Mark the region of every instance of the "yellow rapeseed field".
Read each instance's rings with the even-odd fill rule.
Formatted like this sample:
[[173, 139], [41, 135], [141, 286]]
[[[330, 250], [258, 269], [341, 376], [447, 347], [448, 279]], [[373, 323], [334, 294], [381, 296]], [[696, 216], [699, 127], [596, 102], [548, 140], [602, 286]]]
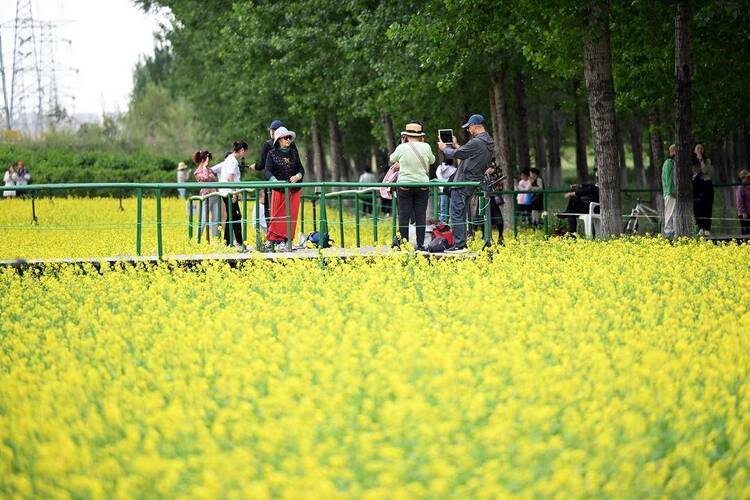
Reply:
[[601, 243], [580, 241], [518, 242], [475, 260], [428, 260], [409, 253], [373, 260], [253, 261], [235, 270], [222, 263], [189, 269], [166, 265], [99, 272], [71, 267], [19, 274], [7, 269], [0, 273], [0, 496], [22, 498], [360, 498], [649, 497], [750, 498], [750, 247], [693, 242], [672, 245], [658, 238]]
[[[126, 197], [121, 201], [117, 198], [42, 198], [36, 200], [37, 224], [32, 224], [32, 207], [30, 199], [0, 200], [0, 259], [29, 258], [100, 257], [136, 255], [136, 198]], [[233, 252], [214, 238], [210, 244], [188, 240], [188, 216], [186, 202], [173, 197], [163, 197], [162, 202], [162, 225], [164, 254], [189, 254]], [[142, 254], [153, 255], [157, 254], [156, 206], [154, 198], [143, 197]], [[328, 204], [329, 231], [337, 246], [341, 244], [338, 204], [335, 199]], [[351, 211], [344, 210], [344, 244], [348, 247], [355, 246], [355, 232], [354, 217]], [[392, 236], [390, 215], [382, 214], [378, 226], [378, 245], [390, 244]], [[361, 222], [361, 246], [373, 245], [373, 221], [363, 215]], [[304, 233], [313, 232], [313, 212], [311, 203], [307, 201], [304, 216], [305, 220]], [[255, 231], [251, 224], [247, 231], [248, 246], [255, 246]], [[248, 202], [248, 216], [252, 221], [253, 202]], [[303, 228], [301, 223], [297, 227], [299, 233]], [[315, 214], [319, 221], [320, 214], [318, 209]], [[195, 223], [197, 227], [197, 204]]]

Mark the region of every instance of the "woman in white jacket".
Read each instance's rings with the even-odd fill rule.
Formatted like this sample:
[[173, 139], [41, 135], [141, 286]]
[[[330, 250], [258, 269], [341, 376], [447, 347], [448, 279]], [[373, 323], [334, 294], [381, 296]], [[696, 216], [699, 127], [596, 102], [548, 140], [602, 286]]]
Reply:
[[[7, 169], [4, 175], [4, 183], [5, 187], [15, 186], [18, 180], [18, 176], [14, 167], [11, 163]], [[16, 190], [3, 190], [3, 196], [7, 198], [11, 198], [16, 196]]]

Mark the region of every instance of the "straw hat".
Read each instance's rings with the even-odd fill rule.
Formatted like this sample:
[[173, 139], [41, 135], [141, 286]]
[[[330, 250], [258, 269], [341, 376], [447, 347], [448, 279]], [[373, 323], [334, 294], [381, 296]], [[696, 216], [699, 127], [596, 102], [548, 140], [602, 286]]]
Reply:
[[405, 125], [405, 130], [401, 132], [401, 135], [404, 135], [412, 137], [423, 137], [426, 135], [423, 131], [423, 126], [419, 123], [415, 122], [411, 122]]
[[177, 169], [179, 171], [187, 170], [187, 165], [184, 163], [186, 162], [179, 162]]
[[740, 179], [744, 179], [745, 178], [750, 177], [750, 171], [746, 170], [748, 169], [744, 169], [739, 172], [738, 176]]

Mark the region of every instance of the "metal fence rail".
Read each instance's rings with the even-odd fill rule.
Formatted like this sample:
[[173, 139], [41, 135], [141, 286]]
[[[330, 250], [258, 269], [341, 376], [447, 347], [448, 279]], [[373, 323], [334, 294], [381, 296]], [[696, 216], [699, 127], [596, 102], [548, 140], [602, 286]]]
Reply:
[[[304, 199], [312, 202], [314, 231], [319, 231], [322, 242], [327, 240], [331, 223], [328, 219], [327, 210], [330, 203], [336, 203], [339, 212], [337, 224], [339, 231], [340, 245], [345, 247], [344, 220], [344, 202], [352, 202], [354, 210], [355, 246], [361, 247], [361, 207], [365, 200], [372, 206], [372, 232], [374, 241], [378, 241], [381, 204], [381, 198], [378, 194], [379, 188], [428, 188], [433, 198], [433, 218], [438, 218], [440, 188], [472, 187], [481, 188], [480, 182], [379, 183], [334, 182], [302, 182], [298, 183], [259, 181], [250, 182], [212, 183], [187, 182], [183, 183], [99, 183], [39, 184], [13, 187], [14, 191], [31, 192], [32, 216], [36, 222], [35, 198], [37, 193], [45, 191], [80, 190], [92, 191], [117, 189], [136, 193], [136, 255], [142, 256], [143, 216], [142, 200], [145, 192], [153, 193], [156, 203], [156, 229], [157, 255], [161, 259], [164, 253], [161, 199], [165, 190], [185, 189], [190, 192], [202, 189], [231, 189], [230, 194], [225, 196], [241, 195], [243, 206], [242, 233], [243, 241], [247, 239], [248, 216], [247, 205], [249, 201], [255, 201], [255, 228], [256, 244], [259, 248], [261, 244], [259, 195], [266, 189], [283, 189], [285, 194], [287, 235], [291, 241], [290, 189], [307, 188], [308, 193], [303, 195], [301, 207], [301, 228], [304, 233]], [[571, 189], [553, 188], [540, 190], [505, 190], [488, 192], [479, 188], [477, 194], [480, 198], [479, 213], [484, 235], [485, 243], [489, 243], [492, 229], [489, 196], [503, 196], [511, 201], [510, 206], [514, 235], [518, 235], [518, 223], [516, 194], [542, 194], [543, 203], [545, 236], [550, 236], [549, 195], [566, 193]], [[190, 205], [188, 225], [188, 237], [192, 239], [196, 228], [199, 240], [203, 230], [209, 227], [202, 222], [203, 207], [209, 213], [208, 200], [214, 197], [221, 198], [226, 197], [216, 192], [204, 196], [194, 195], [187, 198]], [[393, 196], [390, 202], [391, 235], [396, 236], [398, 227], [397, 215], [398, 205], [397, 197]], [[660, 193], [662, 189], [646, 188], [624, 188], [620, 193]], [[197, 227], [193, 218], [193, 205], [196, 201], [199, 205], [199, 218]], [[715, 187], [732, 187], [738, 184], [716, 184]], [[227, 222], [232, 223], [232, 214], [229, 210]], [[319, 219], [314, 213], [319, 209]]]

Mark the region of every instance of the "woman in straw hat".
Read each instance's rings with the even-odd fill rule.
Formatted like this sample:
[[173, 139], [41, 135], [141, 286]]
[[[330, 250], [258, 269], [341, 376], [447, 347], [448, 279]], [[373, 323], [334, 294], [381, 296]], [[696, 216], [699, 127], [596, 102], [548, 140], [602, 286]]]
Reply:
[[[415, 122], [409, 122], [401, 134], [401, 143], [390, 156], [390, 162], [399, 164], [398, 183], [429, 183], [428, 171], [431, 164], [435, 162], [435, 157], [429, 144], [424, 142], [424, 134], [422, 124]], [[417, 250], [424, 250], [424, 243], [426, 223], [426, 216], [429, 193], [428, 186], [422, 187], [401, 187], [397, 188], [399, 233], [402, 241], [408, 241], [410, 220], [416, 227]]]

